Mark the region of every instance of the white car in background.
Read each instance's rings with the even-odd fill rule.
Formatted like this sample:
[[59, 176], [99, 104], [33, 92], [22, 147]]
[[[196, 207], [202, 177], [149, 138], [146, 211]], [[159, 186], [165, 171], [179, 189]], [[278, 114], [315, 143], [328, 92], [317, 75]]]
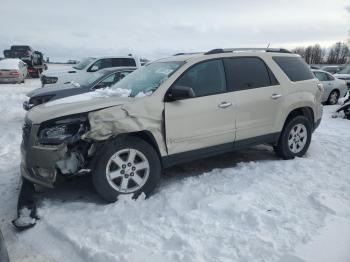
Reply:
[[350, 89], [350, 65], [347, 66], [341, 70], [336, 74], [334, 74], [335, 77], [339, 79], [345, 80], [347, 84], [348, 89]]
[[312, 70], [313, 73], [318, 80], [323, 84], [324, 90], [323, 96], [321, 101], [331, 105], [337, 104], [339, 98], [345, 96], [348, 90], [347, 86], [345, 81], [337, 78], [335, 77], [331, 74], [325, 71], [319, 70]]
[[22, 60], [15, 58], [12, 58], [8, 59], [4, 59], [0, 61], [0, 83], [24, 83], [26, 77], [28, 73], [27, 68], [27, 64], [22, 61]]
[[141, 67], [141, 63], [140, 59], [132, 56], [107, 56], [105, 57], [99, 57], [95, 58], [93, 57], [89, 57], [84, 59], [78, 64], [71, 67], [60, 70], [47, 70], [42, 73], [40, 77], [43, 86], [48, 86], [54, 84], [62, 84], [72, 82], [80, 82], [94, 72], [107, 68], [130, 67]]

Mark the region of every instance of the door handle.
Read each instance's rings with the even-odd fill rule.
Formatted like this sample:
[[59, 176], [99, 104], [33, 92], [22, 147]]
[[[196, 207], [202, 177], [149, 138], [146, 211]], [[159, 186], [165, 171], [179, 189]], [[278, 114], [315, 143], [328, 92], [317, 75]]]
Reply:
[[223, 102], [219, 104], [218, 107], [221, 108], [226, 108], [233, 105], [232, 104], [231, 102]]
[[280, 94], [274, 94], [270, 97], [275, 100], [276, 99], [280, 98], [283, 96]]

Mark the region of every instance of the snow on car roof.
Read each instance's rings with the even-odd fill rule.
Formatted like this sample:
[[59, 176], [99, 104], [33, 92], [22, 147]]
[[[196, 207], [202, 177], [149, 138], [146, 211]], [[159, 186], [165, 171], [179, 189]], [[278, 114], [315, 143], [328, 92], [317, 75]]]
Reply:
[[18, 69], [18, 63], [22, 60], [18, 59], [2, 59], [4, 60], [0, 60], [0, 69]]

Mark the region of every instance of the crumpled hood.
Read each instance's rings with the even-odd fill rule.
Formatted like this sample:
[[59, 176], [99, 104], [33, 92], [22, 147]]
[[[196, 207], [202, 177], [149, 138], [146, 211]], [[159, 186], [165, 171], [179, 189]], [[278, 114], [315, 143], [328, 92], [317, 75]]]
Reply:
[[26, 118], [27, 118], [34, 124], [39, 124], [45, 121], [65, 116], [82, 113], [94, 111], [110, 107], [118, 106], [132, 102], [136, 98], [126, 97], [118, 97], [114, 96], [108, 97], [91, 97], [90, 93], [86, 93], [79, 95], [65, 98], [52, 101], [35, 107], [27, 112]]

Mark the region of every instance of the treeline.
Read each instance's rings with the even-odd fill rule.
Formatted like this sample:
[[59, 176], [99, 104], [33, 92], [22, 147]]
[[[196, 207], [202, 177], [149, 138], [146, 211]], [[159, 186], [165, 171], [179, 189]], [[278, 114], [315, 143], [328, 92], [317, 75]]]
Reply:
[[328, 48], [323, 48], [318, 44], [312, 45], [305, 47], [298, 47], [292, 50], [292, 52], [298, 54], [303, 57], [308, 64], [342, 64], [349, 63], [350, 57], [350, 49], [346, 43], [339, 42]]

